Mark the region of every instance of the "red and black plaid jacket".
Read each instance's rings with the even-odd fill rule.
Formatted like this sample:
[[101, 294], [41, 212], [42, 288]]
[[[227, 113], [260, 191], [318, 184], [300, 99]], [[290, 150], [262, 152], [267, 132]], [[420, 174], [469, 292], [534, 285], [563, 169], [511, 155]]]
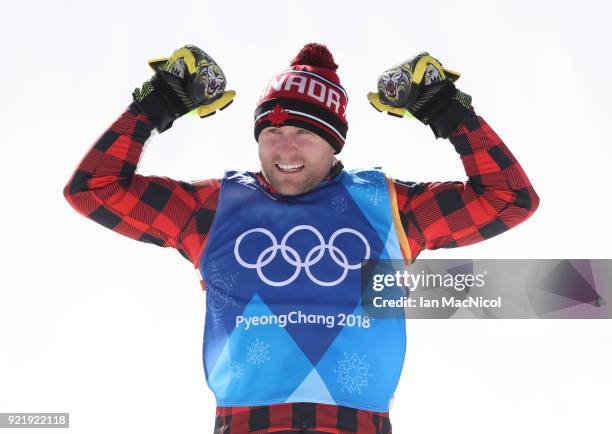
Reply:
[[[197, 268], [214, 218], [220, 190], [220, 179], [211, 179], [194, 182], [177, 181], [166, 177], [144, 176], [135, 173], [145, 141], [149, 138], [154, 126], [133, 103], [96, 141], [80, 163], [64, 189], [65, 198], [75, 210], [92, 220], [127, 237], [165, 247], [174, 247]], [[424, 249], [450, 248], [471, 244], [497, 235], [526, 220], [538, 207], [539, 199], [521, 167], [503, 142], [484, 120], [473, 112], [449, 137], [460, 157], [468, 177], [468, 182], [412, 182], [394, 181], [398, 207], [413, 259]], [[349, 433], [391, 433], [388, 413], [372, 412], [325, 404], [299, 403], [252, 407], [217, 408], [215, 433], [311, 432]], [[336, 176], [343, 168], [339, 162], [329, 175]]]

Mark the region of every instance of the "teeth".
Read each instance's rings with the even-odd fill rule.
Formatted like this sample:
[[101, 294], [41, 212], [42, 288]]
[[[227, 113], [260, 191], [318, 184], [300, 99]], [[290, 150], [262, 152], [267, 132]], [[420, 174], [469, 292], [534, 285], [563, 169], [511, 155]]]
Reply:
[[303, 167], [303, 164], [277, 164], [277, 166], [283, 170], [295, 170], [299, 169]]

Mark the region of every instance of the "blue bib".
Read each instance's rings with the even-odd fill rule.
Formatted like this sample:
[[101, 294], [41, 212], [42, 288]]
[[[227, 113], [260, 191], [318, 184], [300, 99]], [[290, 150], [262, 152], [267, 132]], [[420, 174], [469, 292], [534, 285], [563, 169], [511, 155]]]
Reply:
[[360, 303], [360, 263], [365, 259], [403, 259], [391, 211], [396, 201], [390, 195], [386, 177], [380, 170], [341, 171], [335, 179], [323, 181], [315, 190], [296, 196], [280, 196], [267, 191], [251, 172], [227, 172], [222, 181], [216, 215], [199, 268], [206, 285], [206, 312], [203, 355], [206, 378], [219, 406], [247, 406], [297, 402], [311, 402], [341, 405], [373, 411], [387, 411], [401, 373], [405, 350], [405, 323], [403, 319], [374, 319], [362, 314]]

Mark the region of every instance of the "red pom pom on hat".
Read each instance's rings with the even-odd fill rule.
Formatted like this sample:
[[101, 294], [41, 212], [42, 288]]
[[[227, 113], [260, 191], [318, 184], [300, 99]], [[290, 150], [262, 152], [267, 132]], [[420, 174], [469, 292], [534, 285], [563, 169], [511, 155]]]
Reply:
[[325, 45], [317, 43], [307, 43], [300, 51], [291, 62], [289, 66], [303, 65], [307, 65], [329, 69], [336, 71], [338, 67], [330, 51]]

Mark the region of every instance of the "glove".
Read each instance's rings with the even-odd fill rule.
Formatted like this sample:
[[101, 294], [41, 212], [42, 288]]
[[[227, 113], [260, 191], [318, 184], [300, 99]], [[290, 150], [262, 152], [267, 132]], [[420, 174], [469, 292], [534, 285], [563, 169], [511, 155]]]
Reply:
[[154, 75], [139, 88], [135, 89], [132, 94], [134, 101], [150, 119], [160, 133], [170, 128], [176, 119], [189, 112], [193, 111], [201, 117], [209, 116], [231, 104], [236, 95], [235, 91], [225, 91], [226, 81], [224, 73], [216, 62], [200, 48], [192, 45], [187, 45], [174, 51], [170, 57], [150, 60], [148, 64], [155, 71]]
[[402, 117], [413, 117], [431, 127], [436, 137], [447, 138], [461, 123], [471, 111], [471, 97], [455, 88], [454, 82], [459, 78], [460, 74], [443, 67], [438, 60], [431, 56], [426, 52], [422, 52], [411, 59], [384, 72], [378, 79], [378, 93], [370, 92], [367, 97], [372, 106], [380, 112], [386, 112], [390, 115]]

